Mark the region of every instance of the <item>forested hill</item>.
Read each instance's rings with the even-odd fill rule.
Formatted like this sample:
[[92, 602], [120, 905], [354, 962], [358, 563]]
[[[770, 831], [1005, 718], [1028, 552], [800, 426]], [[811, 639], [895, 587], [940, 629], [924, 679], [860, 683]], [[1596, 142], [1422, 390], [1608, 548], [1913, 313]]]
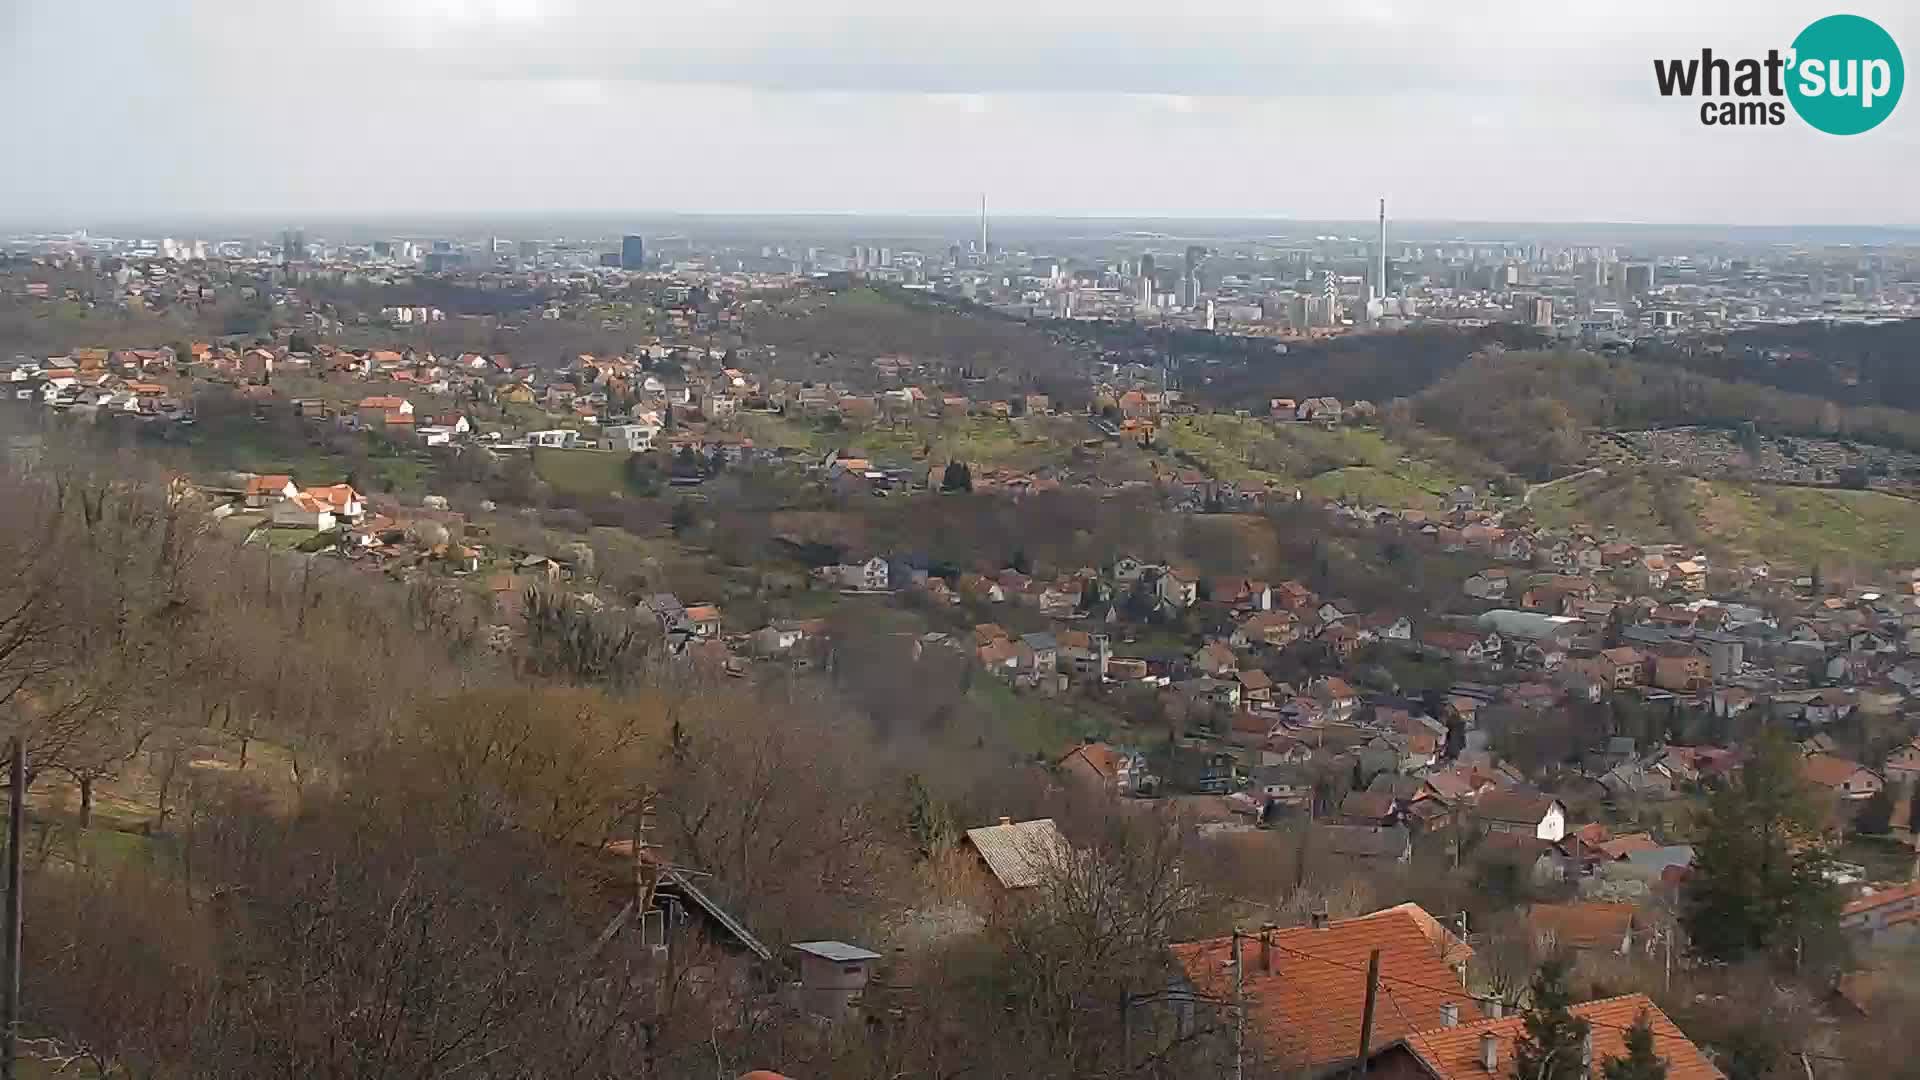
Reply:
[[1204, 381], [1187, 378], [1187, 390], [1206, 405], [1264, 410], [1268, 399], [1279, 397], [1335, 396], [1343, 400], [1368, 400], [1382, 403], [1397, 397], [1411, 397], [1452, 372], [1476, 352], [1494, 344], [1513, 349], [1542, 345], [1538, 331], [1511, 323], [1467, 329], [1444, 327], [1419, 328], [1399, 333], [1355, 334], [1317, 342], [1287, 342], [1285, 353], [1276, 352], [1273, 341], [1187, 331], [1166, 332], [1133, 324], [1104, 324], [1096, 332], [1099, 344], [1110, 350], [1173, 351], [1176, 355], [1218, 357], [1236, 362], [1208, 368]]
[[1735, 427], [1749, 420], [1763, 430], [1780, 434], [1837, 436], [1920, 450], [1920, 413], [1882, 407], [1854, 407], [1749, 382], [1733, 382], [1663, 365], [1578, 352], [1488, 352], [1480, 353], [1413, 399], [1414, 415], [1421, 423], [1459, 438], [1505, 466], [1527, 475], [1546, 475], [1569, 467], [1584, 456], [1584, 430], [1597, 427], [1626, 429], [1694, 424]]
[[1920, 319], [1870, 325], [1808, 322], [1743, 330], [1729, 335], [1724, 342], [1706, 342], [1689, 347], [1663, 343], [1635, 354], [1640, 358], [1720, 378], [1753, 382], [1851, 405], [1920, 409], [1920, 324]]

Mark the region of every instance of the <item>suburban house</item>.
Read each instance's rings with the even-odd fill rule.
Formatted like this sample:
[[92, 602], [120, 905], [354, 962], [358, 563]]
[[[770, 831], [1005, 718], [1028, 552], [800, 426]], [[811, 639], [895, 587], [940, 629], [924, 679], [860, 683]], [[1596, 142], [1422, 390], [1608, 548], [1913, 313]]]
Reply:
[[1670, 655], [1656, 655], [1653, 660], [1653, 685], [1659, 688], [1679, 692], [1691, 692], [1704, 689], [1713, 683], [1709, 663], [1706, 657], [1697, 652], [1688, 650]]
[[1412, 854], [1411, 832], [1404, 826], [1329, 824], [1314, 827], [1315, 838], [1330, 854], [1366, 865], [1389, 866], [1408, 863]]
[[1645, 680], [1646, 656], [1634, 648], [1624, 646], [1600, 651], [1599, 657], [1612, 672], [1612, 684], [1616, 689], [1641, 685]]
[[1464, 594], [1474, 598], [1489, 601], [1503, 600], [1507, 596], [1509, 585], [1509, 571], [1504, 568], [1490, 568], [1467, 578], [1463, 585]]
[[1886, 780], [1891, 783], [1908, 784], [1920, 779], [1920, 736], [1891, 751], [1883, 768]]
[[1873, 892], [1847, 903], [1842, 909], [1838, 925], [1844, 930], [1867, 938], [1876, 945], [1903, 939], [1909, 941], [1920, 938], [1920, 883], [1910, 883]]
[[1495, 790], [1483, 794], [1474, 805], [1472, 813], [1476, 820], [1486, 826], [1490, 833], [1505, 833], [1529, 836], [1552, 843], [1561, 841], [1566, 833], [1566, 810], [1558, 799], [1546, 794], [1511, 790]]
[[1465, 664], [1480, 664], [1486, 661], [1485, 641], [1481, 636], [1473, 632], [1435, 627], [1420, 631], [1418, 640], [1421, 653], [1441, 657]]
[[1214, 642], [1206, 644], [1194, 654], [1193, 663], [1195, 669], [1206, 675], [1214, 677], [1225, 677], [1238, 669], [1238, 662], [1231, 649], [1220, 643]]
[[1539, 948], [1545, 953], [1557, 949], [1624, 955], [1632, 951], [1638, 911], [1634, 904], [1609, 902], [1571, 902], [1559, 904], [1536, 904], [1527, 912], [1527, 920]]
[[276, 502], [293, 498], [299, 491], [289, 475], [257, 475], [248, 480], [244, 493], [245, 505], [255, 508], [265, 508]]
[[1003, 816], [997, 825], [967, 829], [961, 847], [976, 854], [994, 893], [1001, 897], [1040, 885], [1061, 859], [1071, 852], [1070, 846], [1051, 818], [1038, 819], [1017, 823]]
[[1055, 763], [1062, 774], [1086, 784], [1094, 790], [1110, 791], [1122, 795], [1134, 795], [1147, 775], [1145, 756], [1136, 752], [1120, 750], [1103, 743], [1088, 743], [1074, 748]]
[[1180, 569], [1170, 569], [1161, 575], [1156, 583], [1156, 594], [1164, 604], [1177, 608], [1188, 608], [1196, 602], [1198, 579], [1191, 571]]
[[[1350, 1063], [1359, 1042], [1367, 1000], [1367, 958], [1376, 949], [1381, 957], [1371, 1037], [1382, 1046], [1440, 1022], [1444, 1006], [1454, 1006], [1456, 1016], [1471, 1023], [1481, 1018], [1480, 1006], [1464, 987], [1462, 973], [1472, 951], [1423, 910], [1410, 903], [1356, 918], [1332, 920], [1316, 912], [1309, 926], [1265, 930], [1238, 938], [1239, 970], [1235, 971], [1235, 939], [1223, 937], [1173, 945], [1170, 950], [1187, 986], [1214, 1001], [1233, 1001], [1237, 993], [1245, 1003], [1245, 1038], [1268, 1069], [1313, 1076]], [[1231, 1021], [1217, 1025], [1221, 1031], [1232, 1028]]]
[[632, 423], [605, 426], [600, 429], [598, 440], [600, 449], [636, 453], [650, 452], [654, 446], [654, 439], [658, 436], [660, 429], [658, 425]]
[[1845, 800], [1865, 800], [1884, 789], [1885, 783], [1879, 775], [1856, 762], [1834, 754], [1816, 753], [1802, 758], [1801, 769], [1804, 780]]
[[709, 604], [700, 604], [687, 607], [684, 613], [686, 623], [696, 637], [707, 638], [717, 637], [721, 630], [722, 621], [719, 607]]
[[327, 505], [337, 519], [348, 522], [356, 521], [365, 514], [365, 504], [353, 487], [343, 483], [334, 485], [307, 488], [301, 494], [314, 498]]
[[826, 569], [831, 571], [831, 576], [844, 587], [880, 591], [886, 591], [889, 586], [889, 566], [885, 558], [875, 555], [861, 563], [839, 565]]
[[331, 506], [324, 500], [305, 493], [299, 493], [290, 498], [273, 503], [270, 513], [270, 519], [273, 525], [281, 527], [311, 529], [324, 532], [333, 529], [337, 522]]
[[1282, 647], [1296, 639], [1298, 635], [1297, 619], [1291, 613], [1280, 611], [1259, 611], [1239, 623], [1229, 641], [1236, 647], [1264, 646], [1275, 648]]
[[[1367, 1074], [1385, 1080], [1482, 1080], [1511, 1076], [1515, 1042], [1525, 1035], [1525, 1017], [1519, 1013], [1475, 1021], [1462, 1019], [1465, 1011], [1449, 1001], [1435, 1014], [1433, 1027], [1396, 1038], [1368, 1057]], [[1665, 1063], [1667, 1080], [1723, 1080], [1725, 1074], [1644, 994], [1632, 994], [1573, 1005], [1570, 1012], [1590, 1025], [1592, 1069], [1588, 1073], [1597, 1076], [1600, 1063], [1627, 1055], [1626, 1035], [1644, 1012], [1653, 1034], [1655, 1054]]]

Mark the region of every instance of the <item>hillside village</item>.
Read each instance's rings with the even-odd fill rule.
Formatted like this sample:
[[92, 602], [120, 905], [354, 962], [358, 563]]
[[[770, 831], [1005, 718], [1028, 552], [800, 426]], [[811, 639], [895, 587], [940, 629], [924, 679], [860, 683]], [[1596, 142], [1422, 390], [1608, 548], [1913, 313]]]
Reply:
[[[889, 460], [797, 440], [762, 443], [752, 430], [907, 431], [928, 420], [1006, 425], [1043, 418], [1075, 425], [1089, 446], [1148, 450], [1206, 413], [1140, 371], [1107, 370], [1075, 412], [1038, 393], [976, 399], [907, 356], [876, 357], [871, 381], [795, 382], [756, 373], [756, 352], [661, 342], [622, 356], [575, 355], [559, 366], [526, 364], [506, 355], [278, 345], [81, 349], [8, 368], [16, 409], [64, 429], [111, 419], [190, 433], [216, 399], [425, 462], [600, 457], [626, 475], [638, 462], [684, 500], [727, 471], [766, 470], [837, 505], [978, 495], [1016, 501], [1063, 492], [1139, 500], [1170, 514], [1227, 519], [1304, 512], [1314, 528], [1402, 553], [1384, 573], [1411, 573], [1415, 563], [1460, 568], [1455, 582], [1428, 583], [1432, 604], [1366, 605], [1293, 576], [1211, 573], [1144, 547], [1091, 566], [941, 562], [918, 550], [821, 545], [798, 589], [812, 615], [743, 620], [722, 596], [622, 592], [598, 574], [586, 547], [494, 540], [505, 511], [491, 499], [460, 508], [432, 489], [364, 490], [334, 474], [194, 472], [177, 481], [239, 537], [458, 594], [480, 605], [492, 645], [503, 652], [528, 634], [533, 610], [553, 602], [645, 628], [668, 658], [726, 678], [757, 679], [848, 663], [835, 638], [845, 619], [888, 618], [900, 663], [943, 657], [993, 681], [1018, 701], [1079, 716], [1078, 738], [1040, 749], [1027, 767], [1125, 810], [1173, 808], [1210, 837], [1303, 828], [1315, 848], [1356, 868], [1405, 869], [1424, 859], [1504, 866], [1537, 938], [1601, 956], [1643, 954], [1672, 940], [1672, 909], [1693, 860], [1691, 812], [1741, 768], [1747, 743], [1762, 729], [1788, 729], [1799, 743], [1803, 778], [1825, 797], [1826, 828], [1849, 899], [1841, 926], [1862, 946], [1860, 979], [1874, 975], [1873, 953], [1915, 942], [1920, 912], [1913, 885], [1920, 748], [1920, 571], [1827, 583], [1817, 567], [1789, 566], [1626, 535], [1617, 527], [1537, 525], [1524, 500], [1462, 483], [1415, 506], [1308, 495], [1281, 482], [1229, 478], [1195, 455], [1153, 453], [1147, 473], [1120, 479], [1067, 462], [1028, 468], [983, 465], [924, 446]], [[1499, 1054], [1514, 1025], [1443, 966], [1462, 996], [1408, 1004], [1435, 1025], [1406, 1021], [1387, 1031], [1391, 1053], [1438, 1059], [1454, 1027]], [[1374, 423], [1374, 407], [1321, 396], [1279, 400], [1236, 422], [1326, 430]], [[1056, 845], [1047, 822], [1008, 822], [967, 832], [1002, 888], [1019, 888], [1019, 872], [997, 864], [994, 829], [1022, 829], [1013, 846]], [[1303, 969], [1262, 999], [1276, 1040], [1296, 994], [1346, 1001]], [[1176, 947], [1194, 986], [1218, 979], [1207, 957], [1220, 941]], [[1390, 911], [1312, 925], [1315, 932], [1375, 934]], [[1434, 918], [1414, 907], [1409, 925], [1430, 943]], [[30, 461], [39, 437], [17, 436], [9, 449]]]

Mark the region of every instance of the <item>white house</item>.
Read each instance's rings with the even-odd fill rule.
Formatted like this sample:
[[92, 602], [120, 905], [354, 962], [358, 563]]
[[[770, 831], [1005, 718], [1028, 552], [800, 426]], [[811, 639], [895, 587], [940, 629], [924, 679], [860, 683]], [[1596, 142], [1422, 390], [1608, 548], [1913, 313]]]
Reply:
[[300, 491], [288, 475], [257, 475], [249, 480], [245, 489], [245, 500], [248, 507], [263, 508], [296, 496]]
[[579, 445], [579, 433], [565, 428], [528, 432], [526, 438], [528, 447], [555, 448], [573, 448]]
[[837, 568], [840, 580], [846, 587], [883, 591], [889, 588], [889, 572], [886, 560], [878, 556], [874, 556], [862, 563], [842, 565]]
[[318, 497], [305, 493], [274, 503], [271, 512], [271, 523], [279, 527], [302, 528], [326, 531], [335, 527], [336, 517], [329, 503]]
[[651, 451], [660, 429], [659, 425], [633, 424], [608, 425], [600, 430], [599, 447], [604, 450], [642, 453]]
[[1516, 833], [1551, 842], [1558, 842], [1564, 838], [1566, 831], [1565, 807], [1560, 801], [1548, 795], [1515, 790], [1487, 792], [1474, 806], [1473, 815], [1491, 832]]

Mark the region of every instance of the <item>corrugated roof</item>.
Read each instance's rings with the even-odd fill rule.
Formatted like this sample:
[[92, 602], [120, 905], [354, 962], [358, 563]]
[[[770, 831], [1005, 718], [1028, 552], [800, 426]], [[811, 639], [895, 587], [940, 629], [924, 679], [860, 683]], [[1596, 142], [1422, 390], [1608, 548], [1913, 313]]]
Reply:
[[1052, 818], [969, 829], [965, 837], [978, 851], [1002, 886], [1008, 889], [1028, 888], [1040, 883], [1049, 864], [1070, 848]]

